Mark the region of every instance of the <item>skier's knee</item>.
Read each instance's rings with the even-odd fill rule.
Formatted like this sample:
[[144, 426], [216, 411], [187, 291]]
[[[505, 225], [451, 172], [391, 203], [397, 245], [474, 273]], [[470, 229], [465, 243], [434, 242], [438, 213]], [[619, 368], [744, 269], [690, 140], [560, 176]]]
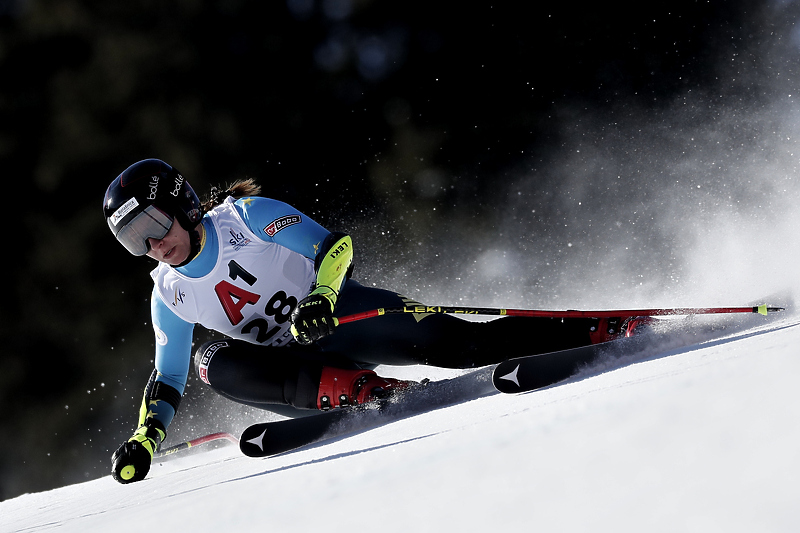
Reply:
[[220, 351], [229, 348], [229, 341], [225, 340], [214, 340], [205, 343], [198, 348], [194, 356], [194, 364], [196, 372], [200, 379], [206, 384], [211, 385], [209, 378], [209, 369], [215, 355]]

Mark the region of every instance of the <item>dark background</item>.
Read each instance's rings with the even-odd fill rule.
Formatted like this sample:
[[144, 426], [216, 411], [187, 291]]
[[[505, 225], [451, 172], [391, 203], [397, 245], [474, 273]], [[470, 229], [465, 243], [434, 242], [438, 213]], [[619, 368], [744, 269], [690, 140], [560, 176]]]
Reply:
[[[757, 106], [772, 96], [766, 79], [792, 79], [796, 68], [792, 29], [796, 8], [789, 2], [693, 1], [629, 3], [563, 2], [545, 6], [522, 2], [423, 2], [404, 0], [174, 1], [0, 0], [0, 169], [4, 191], [6, 282], [0, 369], [1, 419], [0, 499], [108, 475], [111, 452], [132, 432], [142, 388], [152, 367], [152, 330], [149, 325], [150, 260], [131, 258], [109, 233], [100, 210], [106, 185], [136, 160], [157, 156], [178, 168], [199, 193], [241, 177], [258, 178], [266, 195], [288, 201], [329, 228], [352, 232], [359, 246], [361, 277], [420, 295], [440, 275], [470, 277], [462, 268], [483, 251], [483, 239], [517, 239], [498, 231], [498, 220], [510, 214], [525, 229], [522, 253], [533, 253], [537, 239], [547, 239], [549, 197], [559, 176], [543, 171], [567, 141], [587, 130], [615, 135], [617, 148], [635, 137], [613, 129], [618, 120], [640, 113], [652, 123], [678, 100], [688, 98], [700, 119], [735, 101]], [[434, 251], [442, 239], [440, 229], [455, 222], [476, 240], [442, 256]], [[211, 427], [224, 427], [213, 411], [197, 414], [203, 394], [193, 377], [179, 417], [212, 419]], [[523, 204], [507, 204], [500, 193], [522, 170], [530, 171]], [[759, 50], [766, 46], [788, 46], [789, 58], [781, 65], [760, 59]], [[582, 121], [587, 114], [612, 117], [602, 127]], [[200, 427], [195, 424], [172, 433], [189, 439]], [[515, 280], [500, 281], [505, 293], [519, 290]], [[747, 83], [729, 83], [744, 71], [749, 74]], [[410, 263], [427, 276], [409, 276]], [[424, 251], [425, 264], [407, 260]], [[540, 225], [526, 225], [535, 214]]]

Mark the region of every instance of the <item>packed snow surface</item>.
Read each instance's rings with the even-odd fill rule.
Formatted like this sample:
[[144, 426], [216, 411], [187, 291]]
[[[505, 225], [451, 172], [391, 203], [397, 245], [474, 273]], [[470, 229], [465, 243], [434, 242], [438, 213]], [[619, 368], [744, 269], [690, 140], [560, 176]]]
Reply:
[[[23, 495], [0, 503], [0, 532], [57, 531], [61, 532], [222, 531], [302, 532], [317, 531], [438, 531], [566, 531], [699, 531], [705, 532], [800, 531], [800, 404], [797, 400], [797, 380], [800, 375], [800, 321], [794, 316], [713, 342], [661, 353], [611, 370], [589, 372], [544, 390], [518, 395], [492, 394], [271, 458], [255, 459], [242, 456], [234, 446], [192, 452], [155, 463], [146, 481], [124, 486], [108, 477], [40, 493]], [[415, 367], [382, 369], [404, 377], [449, 377], [453, 371]]]

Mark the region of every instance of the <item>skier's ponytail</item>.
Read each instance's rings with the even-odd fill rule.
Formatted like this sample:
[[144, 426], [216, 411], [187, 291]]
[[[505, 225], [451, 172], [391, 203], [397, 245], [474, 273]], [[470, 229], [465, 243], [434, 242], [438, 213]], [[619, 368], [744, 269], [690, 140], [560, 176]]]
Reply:
[[226, 197], [231, 196], [238, 199], [244, 197], [260, 195], [261, 188], [252, 177], [241, 180], [237, 180], [223, 190], [215, 186], [212, 187], [209, 193], [203, 200], [201, 206], [203, 212], [207, 212], [223, 202]]

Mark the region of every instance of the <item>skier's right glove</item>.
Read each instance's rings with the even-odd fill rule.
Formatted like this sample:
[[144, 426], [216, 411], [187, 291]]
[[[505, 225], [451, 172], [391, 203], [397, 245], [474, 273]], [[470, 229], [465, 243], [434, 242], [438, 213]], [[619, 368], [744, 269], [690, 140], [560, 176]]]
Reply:
[[154, 453], [165, 436], [164, 430], [157, 428], [157, 424], [146, 424], [139, 427], [131, 438], [116, 450], [112, 456], [112, 475], [116, 481], [125, 484], [144, 479], [149, 471]]

